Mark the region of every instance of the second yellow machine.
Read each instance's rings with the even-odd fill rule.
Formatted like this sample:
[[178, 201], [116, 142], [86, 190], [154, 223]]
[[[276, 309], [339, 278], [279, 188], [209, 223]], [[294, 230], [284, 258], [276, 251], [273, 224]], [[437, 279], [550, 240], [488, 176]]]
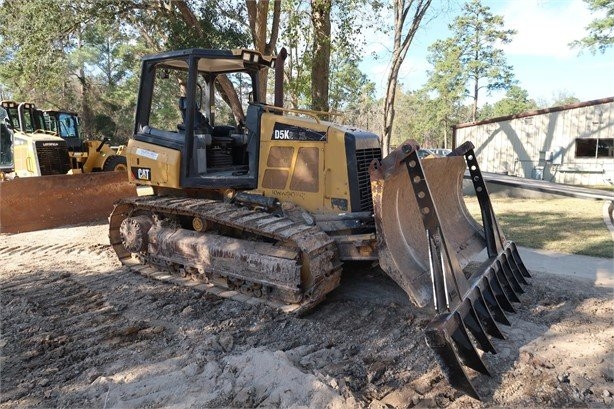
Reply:
[[[382, 159], [378, 135], [320, 119], [318, 113], [283, 108], [282, 85], [284, 51], [275, 59], [247, 50], [230, 51], [190, 49], [149, 56], [143, 60], [134, 134], [126, 149], [129, 178], [133, 183], [152, 186], [154, 195], [124, 199], [117, 203], [110, 219], [110, 241], [121, 261], [139, 271], [148, 266], [167, 272], [179, 274], [241, 293], [244, 299], [260, 299], [296, 313], [313, 307], [339, 284], [344, 260], [378, 261], [384, 271], [400, 285], [416, 305], [432, 309], [435, 316], [425, 333], [450, 383], [474, 397], [479, 396], [464, 368], [489, 373], [472, 342], [484, 351], [495, 352], [488, 336], [503, 337], [498, 324], [510, 325], [503, 311], [512, 311], [528, 275], [513, 242], [507, 241], [498, 227], [471, 143], [466, 143], [445, 157], [419, 160], [417, 143], [409, 141]], [[468, 166], [484, 216], [482, 226], [469, 215], [462, 198], [462, 179]], [[275, 66], [275, 104], [266, 104], [258, 88], [260, 72]]]

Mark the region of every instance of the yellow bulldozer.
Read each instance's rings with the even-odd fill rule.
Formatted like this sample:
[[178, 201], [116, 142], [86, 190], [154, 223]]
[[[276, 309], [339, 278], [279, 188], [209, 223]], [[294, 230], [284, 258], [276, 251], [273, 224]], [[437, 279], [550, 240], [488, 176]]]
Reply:
[[[465, 368], [489, 374], [477, 350], [495, 352], [489, 337], [504, 337], [498, 325], [510, 325], [505, 313], [513, 311], [529, 275], [513, 242], [506, 240], [496, 221], [471, 143], [467, 142], [444, 157], [420, 159], [418, 144], [411, 139], [383, 158], [377, 134], [323, 120], [318, 112], [283, 108], [283, 64], [285, 49], [274, 59], [249, 50], [222, 50], [186, 49], [143, 58], [134, 134], [125, 149], [130, 182], [150, 186], [155, 194], [118, 200], [110, 217], [110, 242], [121, 261], [136, 272], [153, 271], [190, 277], [213, 288], [240, 295], [241, 301], [269, 303], [287, 312], [304, 313], [322, 301], [340, 282], [344, 261], [376, 262], [391, 277], [417, 306], [431, 310], [434, 317], [426, 329], [426, 338], [450, 384], [479, 400], [479, 394]], [[482, 225], [472, 218], [464, 205], [461, 182], [468, 167], [482, 211]], [[275, 104], [259, 100], [258, 73], [275, 67]]]
[[13, 150], [14, 170], [17, 176], [22, 177], [72, 173], [85, 173], [103, 171], [126, 171], [126, 160], [123, 154], [123, 145], [114, 150], [106, 137], [102, 141], [82, 139], [79, 133], [79, 119], [77, 114], [68, 111], [48, 110], [43, 111], [39, 109], [32, 103], [19, 103], [12, 101], [1, 101], [0, 105], [7, 113], [8, 127], [12, 129], [13, 139]]
[[13, 135], [7, 124], [8, 120], [8, 113], [4, 108], [0, 106], [0, 181], [6, 180], [7, 175], [14, 174], [13, 143]]
[[[13, 101], [1, 101], [0, 106], [0, 233], [16, 233], [96, 220], [107, 217], [117, 199], [135, 194], [136, 189], [128, 183], [124, 157], [115, 153], [107, 154], [109, 148], [107, 143], [84, 142], [77, 138], [76, 144], [56, 130], [50, 127], [50, 117], [30, 103], [17, 103]], [[88, 147], [106, 145], [106, 149], [95, 150]], [[96, 172], [96, 170], [123, 170], [125, 172]], [[83, 153], [84, 145], [89, 150]]]
[[[65, 174], [71, 170], [67, 144], [65, 140], [53, 132], [47, 131], [44, 118], [41, 111], [36, 109], [35, 105], [27, 102], [19, 103], [12, 101], [1, 101], [0, 105], [6, 113], [4, 126], [8, 129], [4, 132], [10, 133], [12, 154], [15, 175], [19, 177], [41, 176], [46, 175]], [[5, 151], [9, 148], [7, 143]]]

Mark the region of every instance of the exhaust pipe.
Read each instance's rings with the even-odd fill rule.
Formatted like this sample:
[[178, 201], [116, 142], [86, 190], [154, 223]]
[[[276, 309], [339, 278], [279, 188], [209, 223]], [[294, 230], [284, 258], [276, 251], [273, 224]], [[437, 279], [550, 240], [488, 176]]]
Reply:
[[276, 58], [275, 63], [275, 85], [274, 102], [274, 106], [279, 107], [283, 107], [284, 103], [283, 92], [283, 82], [284, 66], [284, 62], [287, 57], [287, 51], [284, 46], [280, 51]]

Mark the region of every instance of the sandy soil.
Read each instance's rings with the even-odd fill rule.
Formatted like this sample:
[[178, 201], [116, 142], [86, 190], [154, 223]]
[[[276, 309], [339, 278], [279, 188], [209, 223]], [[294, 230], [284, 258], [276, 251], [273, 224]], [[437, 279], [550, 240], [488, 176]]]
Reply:
[[398, 287], [381, 272], [351, 265], [345, 269], [342, 286], [312, 313], [301, 318], [285, 315], [267, 306], [251, 306], [184, 287], [157, 282], [125, 270], [116, 259], [108, 243], [106, 223], [89, 225], [10, 235], [0, 235], [0, 299], [2, 322], [0, 345], [0, 408], [27, 407], [96, 407], [100, 408], [219, 407], [405, 408], [410, 407], [612, 407], [614, 391], [614, 304], [611, 288], [595, 288], [590, 282], [573, 280], [542, 273], [535, 274], [512, 320], [513, 326], [504, 328], [508, 339], [493, 341], [499, 353], [484, 356], [493, 378], [480, 376], [475, 382], [485, 400], [478, 402], [449, 387], [421, 333], [429, 319], [428, 312], [412, 307]]

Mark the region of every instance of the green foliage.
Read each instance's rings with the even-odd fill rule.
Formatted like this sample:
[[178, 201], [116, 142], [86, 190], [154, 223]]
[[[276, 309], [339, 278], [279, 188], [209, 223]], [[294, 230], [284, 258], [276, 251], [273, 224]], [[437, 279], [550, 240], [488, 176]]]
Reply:
[[200, 48], [217, 48], [221, 49], [248, 48], [251, 43], [250, 35], [243, 23], [247, 21], [246, 9], [243, 2], [239, 3], [235, 1], [225, 2], [214, 0], [203, 0], [192, 3], [188, 2], [198, 20], [199, 31], [190, 26], [177, 12], [167, 13], [158, 25], [157, 29], [168, 33], [168, 38], [165, 45], [165, 49]]
[[537, 103], [529, 98], [527, 91], [518, 86], [512, 86], [507, 92], [504, 98], [498, 101], [493, 105], [487, 105], [480, 109], [478, 120], [482, 120], [497, 117], [513, 115], [537, 109], [538, 107]]
[[[331, 56], [329, 78], [329, 104], [332, 110], [345, 109], [354, 101], [356, 95], [362, 93], [369, 82], [365, 75], [361, 73], [358, 67], [361, 59], [365, 30], [373, 29], [378, 11], [382, 6], [381, 2], [362, 0], [338, 0], [333, 3], [331, 11], [331, 23], [334, 28], [331, 37]], [[293, 108], [307, 108], [311, 106], [311, 89], [312, 81], [311, 70], [314, 60], [312, 40], [314, 33], [311, 21], [311, 9], [310, 2], [303, 0], [288, 0], [282, 2], [282, 19], [280, 31], [280, 41], [288, 48], [289, 56], [286, 62], [286, 83], [285, 88], [288, 101]]]
[[602, 53], [605, 53], [606, 49], [610, 47], [614, 44], [614, 0], [584, 0], [588, 5], [591, 11], [604, 14], [604, 17], [597, 17], [586, 27], [588, 31], [588, 35], [582, 39], [572, 42], [569, 46], [584, 48], [589, 50], [594, 53], [598, 50]]
[[382, 101], [379, 101], [374, 98], [375, 90], [375, 84], [372, 82], [367, 82], [364, 86], [348, 98], [348, 101], [343, 110], [344, 116], [341, 118], [343, 122], [349, 124], [358, 128], [370, 131], [378, 134], [383, 127], [383, 120]]
[[[515, 31], [504, 28], [503, 18], [492, 14], [489, 7], [483, 6], [480, 0], [473, 0], [463, 6], [463, 12], [449, 27], [453, 34], [450, 38], [435, 42], [429, 49], [429, 61], [433, 66], [428, 85], [429, 89], [437, 92], [440, 98], [447, 100], [452, 105], [467, 95], [473, 98], [473, 110], [472, 119], [476, 120], [479, 94], [483, 89], [489, 92], [502, 89], [509, 89], [514, 83], [512, 67], [507, 65], [505, 56], [502, 49], [497, 46], [510, 42]], [[464, 86], [464, 95], [460, 92]]]
[[553, 107], [566, 105], [573, 104], [581, 102], [580, 99], [569, 93], [565, 91], [559, 91], [554, 97], [552, 103], [548, 105]]
[[430, 108], [433, 101], [429, 98], [427, 93], [421, 91], [404, 93], [401, 89], [397, 89], [395, 107], [396, 115], [393, 127], [391, 142], [392, 147], [400, 145], [404, 140], [411, 139], [417, 140], [421, 145], [429, 145], [432, 139], [436, 121], [434, 111]]
[[452, 110], [447, 107], [442, 99], [433, 96], [425, 87], [424, 89], [408, 92], [398, 89], [396, 95], [395, 108], [396, 112], [391, 141], [391, 146], [397, 146], [407, 139], [413, 139], [419, 142], [421, 146], [433, 148], [451, 146], [451, 125], [466, 121], [470, 111], [465, 107], [459, 105]]
[[434, 94], [434, 98], [428, 101], [428, 107], [431, 118], [430, 125], [427, 133], [425, 133], [428, 146], [435, 147], [442, 146], [449, 147], [449, 130], [450, 126], [459, 122], [459, 112], [463, 100], [466, 94], [465, 88], [466, 78], [461, 61], [463, 50], [453, 39], [438, 40], [429, 49], [428, 61], [433, 66], [433, 70], [428, 72], [429, 76], [422, 93]]
[[[78, 1], [58, 0], [32, 0], [25, 2], [0, 2], [0, 74], [0, 91], [16, 100], [33, 102], [42, 108], [52, 108], [76, 111], [81, 117], [85, 134], [90, 137], [110, 136], [114, 143], [125, 142], [132, 132], [141, 56], [163, 50], [193, 47], [228, 48], [249, 46], [249, 36], [240, 19], [228, 17], [231, 13], [219, 12], [219, 2], [215, 0], [181, 3], [134, 0], [82, 0]], [[244, 4], [234, 1], [233, 9], [234, 16], [244, 16]], [[223, 3], [230, 11], [232, 5]]]
[[354, 100], [357, 95], [369, 94], [372, 95], [374, 90], [374, 84], [362, 73], [358, 67], [359, 60], [352, 56], [347, 56], [342, 53], [336, 53], [332, 56], [330, 68], [331, 72], [329, 97], [331, 111], [337, 111], [346, 109]]
[[[3, 97], [10, 96], [16, 100], [33, 102], [42, 108], [64, 109], [79, 112], [85, 134], [91, 137], [111, 136], [114, 143], [125, 142], [132, 132], [141, 55], [168, 50], [193, 47], [216, 48], [249, 47], [251, 42], [249, 31], [244, 23], [247, 19], [247, 10], [243, 0], [226, 1], [210, 0], [183, 3], [163, 1], [123, 0], [33, 0], [25, 2], [0, 2], [0, 89]], [[338, 0], [333, 3], [332, 19], [333, 23], [330, 86], [330, 106], [336, 110], [346, 109], [365, 96], [372, 100], [373, 87], [358, 68], [364, 30], [373, 26], [380, 3], [363, 0]], [[294, 107], [310, 107], [311, 66], [313, 59], [311, 40], [310, 3], [305, 0], [290, 0], [282, 4], [287, 19], [282, 32], [290, 52], [287, 90]]]
[[433, 91], [436, 91], [439, 97], [450, 102], [461, 100], [465, 94], [465, 85], [467, 81], [467, 77], [461, 62], [461, 58], [463, 54], [463, 50], [453, 37], [445, 40], [439, 40], [429, 47], [428, 52], [427, 60], [433, 67], [432, 71], [428, 71], [429, 76], [427, 81], [426, 88]]
[[67, 1], [50, 2], [39, 0], [24, 2], [5, 2], [0, 5], [0, 67], [0, 80], [15, 100], [36, 102], [42, 105], [56, 107], [55, 101], [67, 103], [75, 98], [71, 86], [73, 68], [64, 50], [75, 46], [71, 39], [62, 34], [70, 28], [74, 21], [73, 10]]

